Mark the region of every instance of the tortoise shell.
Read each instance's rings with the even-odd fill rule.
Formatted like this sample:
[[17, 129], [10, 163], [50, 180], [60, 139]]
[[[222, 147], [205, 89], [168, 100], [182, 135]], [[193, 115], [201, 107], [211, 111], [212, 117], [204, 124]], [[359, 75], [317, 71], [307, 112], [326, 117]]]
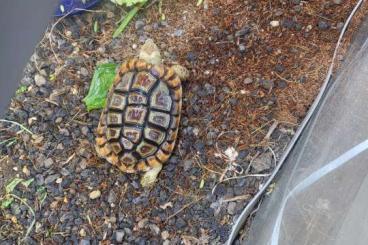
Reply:
[[133, 173], [139, 171], [147, 171], [166, 162], [169, 158], [174, 148], [177, 136], [182, 103], [182, 92], [181, 81], [172, 68], [161, 65], [151, 65], [142, 60], [132, 59], [123, 64], [117, 74], [112, 87], [109, 92], [106, 105], [101, 115], [97, 130], [96, 145], [96, 151], [101, 156], [124, 172]]

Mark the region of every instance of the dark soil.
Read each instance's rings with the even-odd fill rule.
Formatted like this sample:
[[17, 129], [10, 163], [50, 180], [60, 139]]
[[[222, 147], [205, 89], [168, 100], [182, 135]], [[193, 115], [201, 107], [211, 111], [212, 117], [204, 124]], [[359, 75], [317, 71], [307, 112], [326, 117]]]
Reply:
[[[12, 193], [21, 198], [35, 211], [35, 217], [24, 202], [15, 200], [9, 208], [0, 210], [0, 244], [19, 244], [30, 226], [30, 234], [24, 242], [28, 244], [168, 244], [223, 244], [228, 237], [231, 226], [247, 203], [266, 180], [308, 109], [325, 77], [342, 24], [355, 4], [353, 0], [333, 1], [270, 1], [208, 0], [198, 8], [194, 0], [167, 0], [161, 7], [167, 19], [161, 22], [157, 4], [151, 5], [141, 12], [122, 36], [115, 39], [110, 38], [124, 10], [106, 1], [93, 11], [59, 20], [50, 26], [27, 66], [21, 83], [28, 91], [14, 95], [6, 119], [22, 124], [32, 131], [33, 136], [10, 123], [0, 123], [0, 142], [11, 139], [0, 146], [0, 188], [15, 177], [35, 180], [27, 187], [19, 184]], [[136, 54], [139, 47], [147, 38], [152, 38], [161, 47], [166, 64], [177, 62], [191, 69], [191, 78], [184, 85], [184, 106], [177, 146], [173, 155], [163, 169], [155, 186], [147, 191], [139, 186], [139, 175], [124, 174], [97, 156], [94, 147], [94, 131], [97, 127], [100, 111], [87, 112], [82, 100], [86, 96], [96, 64], [109, 61], [119, 63]], [[93, 26], [97, 20], [99, 30], [95, 33]]]

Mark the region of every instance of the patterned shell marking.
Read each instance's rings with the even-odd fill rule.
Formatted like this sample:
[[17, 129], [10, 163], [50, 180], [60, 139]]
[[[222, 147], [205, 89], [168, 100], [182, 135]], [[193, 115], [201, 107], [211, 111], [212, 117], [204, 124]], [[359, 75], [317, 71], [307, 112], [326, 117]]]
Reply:
[[148, 171], [150, 167], [154, 167], [167, 161], [171, 154], [175, 145], [180, 118], [182, 99], [182, 90], [180, 80], [172, 69], [161, 65], [155, 66], [150, 65], [141, 60], [133, 59], [122, 65], [110, 92], [106, 107], [101, 115], [99, 125], [97, 129], [96, 148], [98, 154], [125, 172]]

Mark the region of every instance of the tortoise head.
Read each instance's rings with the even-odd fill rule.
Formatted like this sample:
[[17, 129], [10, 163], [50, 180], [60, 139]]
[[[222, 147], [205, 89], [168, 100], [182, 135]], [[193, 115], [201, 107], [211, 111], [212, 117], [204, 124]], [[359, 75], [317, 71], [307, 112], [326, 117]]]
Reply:
[[147, 62], [148, 63], [155, 65], [161, 64], [162, 62], [162, 60], [159, 48], [158, 47], [153, 41], [152, 39], [147, 39], [142, 47], [141, 47], [139, 55], [139, 58]]

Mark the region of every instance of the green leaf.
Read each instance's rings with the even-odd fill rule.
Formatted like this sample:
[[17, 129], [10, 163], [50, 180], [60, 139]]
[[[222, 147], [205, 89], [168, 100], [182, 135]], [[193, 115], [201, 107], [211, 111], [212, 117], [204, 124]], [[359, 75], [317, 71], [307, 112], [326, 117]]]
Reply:
[[88, 94], [83, 100], [87, 107], [87, 110], [90, 111], [94, 109], [99, 109], [104, 107], [106, 102], [106, 98], [109, 90], [112, 84], [116, 74], [115, 70], [118, 65], [111, 63], [104, 64], [98, 65], [95, 71]]
[[27, 86], [23, 85], [22, 85], [17, 89], [16, 93], [17, 95], [20, 94], [25, 93], [27, 90]]
[[94, 22], [93, 29], [96, 34], [99, 30], [98, 22], [97, 20]]
[[46, 188], [43, 186], [41, 187], [36, 190], [37, 198], [39, 200], [40, 204], [41, 207], [42, 205], [45, 200], [47, 196]]
[[14, 199], [10, 197], [11, 198], [5, 198], [1, 203], [1, 208], [4, 209], [8, 208], [12, 203], [14, 200]]
[[146, 2], [147, 1], [142, 1], [141, 3], [132, 8], [124, 19], [119, 26], [115, 31], [113, 34], [113, 38], [115, 38], [119, 36], [126, 28], [130, 22], [134, 17], [140, 9]]
[[125, 5], [129, 7], [130, 6], [136, 5], [136, 4], [145, 2], [148, 0], [110, 0], [114, 3], [120, 5]]
[[21, 182], [22, 185], [26, 187], [28, 187], [34, 180], [34, 178], [30, 178], [32, 179], [25, 180]]
[[23, 181], [24, 181], [23, 179], [19, 178], [14, 178], [11, 182], [6, 185], [5, 189], [7, 194], [11, 193], [14, 190], [17, 185]]

